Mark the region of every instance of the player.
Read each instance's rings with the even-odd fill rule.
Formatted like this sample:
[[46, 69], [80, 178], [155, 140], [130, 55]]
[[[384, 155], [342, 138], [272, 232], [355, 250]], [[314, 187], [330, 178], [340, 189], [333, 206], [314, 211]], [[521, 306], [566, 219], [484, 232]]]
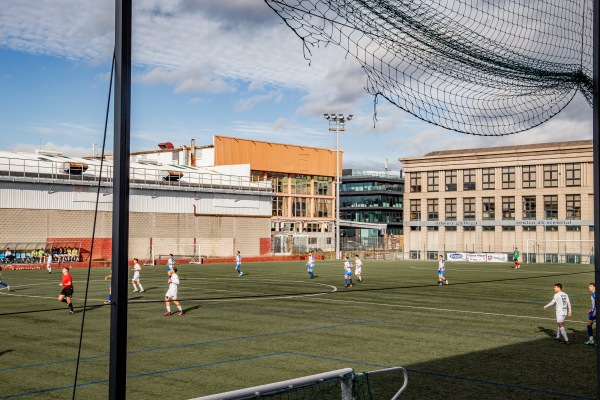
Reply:
[[[112, 302], [112, 286], [109, 286], [109, 292], [107, 300], [105, 301], [104, 302], [105, 305], [110, 305]], [[106, 280], [111, 279], [112, 275], [113, 274], [110, 274], [103, 279]]]
[[47, 258], [46, 268], [47, 268], [49, 274], [53, 273], [52, 272], [52, 259], [51, 255], [49, 255], [45, 258]]
[[[568, 316], [572, 316], [571, 308], [571, 304], [568, 295], [562, 291], [562, 284], [558, 283], [554, 285], [554, 291], [556, 292], [551, 302], [544, 306], [544, 310], [556, 303], [556, 316], [558, 328], [557, 331], [557, 336], [555, 341], [560, 342], [564, 344], [570, 344], [564, 325], [565, 318]], [[562, 335], [565, 341], [560, 341], [560, 335]]]
[[177, 274], [177, 267], [173, 266], [172, 270], [169, 273], [169, 278], [168, 282], [169, 284], [169, 288], [165, 296], [165, 303], [167, 312], [163, 316], [170, 316], [171, 314], [170, 300], [172, 300], [177, 307], [179, 311], [178, 315], [181, 316], [183, 315], [183, 311], [179, 301], [177, 299], [178, 286], [179, 282], [179, 278]]
[[73, 290], [73, 283], [71, 274], [69, 272], [69, 267], [62, 267], [62, 281], [59, 285], [63, 288], [58, 298], [58, 301], [67, 303], [70, 311], [68, 312], [72, 315], [74, 312], [72, 301]]
[[175, 260], [173, 254], [170, 254], [170, 258], [168, 260], [168, 265], [167, 272], [169, 273], [173, 268], [175, 264]]
[[313, 254], [310, 251], [307, 260], [307, 264], [308, 273], [311, 279], [314, 278], [314, 265], [315, 259]]
[[518, 261], [520, 254], [520, 253], [517, 247], [515, 247], [515, 249], [513, 253], [514, 268], [517, 269], [521, 268], [520, 267], [520, 263]]
[[438, 285], [443, 285], [443, 283], [447, 284], [449, 283], [447, 279], [445, 277], [445, 261], [444, 257], [441, 254], [437, 257], [439, 258], [438, 267]]
[[[344, 287], [347, 288], [348, 286], [352, 287], [353, 286], [352, 277], [352, 263], [350, 262], [348, 257], [346, 255], [344, 265]], [[348, 283], [349, 280], [349, 284]]]
[[133, 292], [138, 292], [138, 287], [137, 289], [136, 282], [138, 286], [139, 284], [139, 292], [144, 292], [144, 290], [140, 281], [140, 272], [142, 269], [137, 258], [134, 258], [134, 264], [132, 270], [134, 272], [132, 280], [132, 284], [134, 289]]
[[239, 250], [238, 249], [236, 256], [236, 265], [235, 267], [237, 272], [240, 277], [241, 275], [242, 277], [243, 273], [240, 268], [241, 267], [242, 257]]
[[7, 291], [10, 291], [10, 286], [3, 282], [2, 279], [1, 275], [2, 267], [0, 264], [0, 285], [6, 287]]
[[596, 319], [596, 302], [595, 283], [589, 283], [588, 288], [591, 293], [592, 308], [588, 314], [587, 329], [589, 337], [589, 340], [584, 343], [587, 345], [594, 345], [597, 343], [594, 341], [592, 325]]
[[362, 270], [362, 262], [357, 254], [356, 256], [355, 254], [355, 276], [356, 276], [358, 281], [361, 282], [362, 282], [361, 270]]

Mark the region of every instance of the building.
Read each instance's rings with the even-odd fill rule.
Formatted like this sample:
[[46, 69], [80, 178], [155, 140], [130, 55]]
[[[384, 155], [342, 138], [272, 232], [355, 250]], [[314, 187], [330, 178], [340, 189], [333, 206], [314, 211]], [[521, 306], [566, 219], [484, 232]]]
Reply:
[[[232, 257], [238, 249], [246, 256], [258, 256], [271, 255], [271, 209], [274, 192], [270, 182], [251, 180], [249, 166], [226, 166], [209, 168], [182, 163], [171, 154], [165, 152], [170, 158], [164, 162], [143, 156], [130, 162], [130, 217], [129, 254], [147, 262], [154, 262], [172, 253], [178, 258], [219, 257]], [[36, 250], [52, 247], [75, 247], [80, 250], [81, 260], [110, 260], [112, 248], [112, 191], [113, 167], [111, 159], [69, 157], [57, 152], [39, 150], [35, 153], [0, 152], [0, 217], [4, 229], [0, 229], [0, 251], [8, 247], [24, 261]], [[98, 219], [93, 217], [98, 206]], [[95, 222], [97, 232], [91, 232]], [[92, 237], [95, 237], [92, 253]]]
[[456, 252], [471, 253], [512, 253], [516, 247], [520, 250], [525, 261], [538, 262], [590, 262], [593, 250], [593, 157], [592, 140], [460, 150], [436, 151], [423, 156], [400, 159], [404, 166], [407, 189], [404, 195], [406, 210], [404, 217], [404, 239], [405, 257], [413, 259], [436, 259], [439, 254]]
[[274, 254], [287, 254], [312, 250], [333, 251], [335, 246], [334, 226], [335, 218], [335, 193], [334, 182], [336, 163], [335, 151], [325, 149], [220, 136], [214, 136], [212, 145], [196, 146], [195, 141], [191, 141], [190, 146], [175, 147], [167, 142], [159, 144], [160, 149], [145, 152], [131, 153], [132, 160], [142, 163], [158, 162], [162, 164], [179, 168], [202, 167], [222, 173], [249, 176], [252, 182], [266, 184], [273, 188], [270, 216], [270, 251]]
[[387, 172], [367, 172], [348, 169], [344, 169], [342, 173], [342, 180], [340, 192], [340, 211], [342, 243], [342, 250], [382, 249], [399, 248], [401, 244], [401, 237], [403, 233], [403, 203], [404, 179], [400, 173]]

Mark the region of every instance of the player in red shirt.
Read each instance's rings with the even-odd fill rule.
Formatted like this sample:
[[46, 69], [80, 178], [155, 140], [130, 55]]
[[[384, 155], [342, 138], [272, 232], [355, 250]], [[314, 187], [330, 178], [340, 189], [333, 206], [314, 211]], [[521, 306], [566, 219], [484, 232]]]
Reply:
[[71, 300], [73, 293], [73, 286], [72, 277], [70, 273], [68, 267], [63, 267], [62, 270], [63, 275], [62, 277], [62, 281], [59, 285], [63, 288], [58, 298], [58, 302], [66, 302], [70, 310], [69, 313], [74, 315], [73, 305]]

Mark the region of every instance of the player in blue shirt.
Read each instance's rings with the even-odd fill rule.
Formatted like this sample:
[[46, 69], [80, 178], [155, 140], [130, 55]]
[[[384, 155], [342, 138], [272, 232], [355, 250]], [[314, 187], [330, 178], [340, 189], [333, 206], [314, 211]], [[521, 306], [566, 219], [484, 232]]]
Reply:
[[[352, 263], [350, 262], [348, 257], [346, 255], [344, 265], [344, 287], [348, 287], [348, 284], [351, 288], [353, 286], [352, 277]], [[349, 280], [349, 285], [348, 283]]]
[[4, 286], [7, 290], [8, 291], [10, 291], [10, 286], [3, 282], [1, 276], [2, 267], [0, 265], [0, 285]]
[[173, 268], [175, 264], [175, 260], [173, 254], [170, 254], [170, 257], [167, 262], [168, 266], [167, 270], [168, 274]]
[[443, 285], [444, 281], [448, 285], [448, 281], [445, 277], [445, 261], [443, 255], [439, 255], [438, 270], [438, 285]]
[[309, 252], [307, 263], [308, 272], [311, 279], [314, 278], [314, 272], [313, 274], [314, 268], [314, 263], [315, 259], [313, 254], [311, 253], [313, 252]]
[[242, 259], [242, 257], [239, 250], [237, 251], [236, 260], [236, 270], [239, 276], [242, 276], [243, 274], [244, 273], [240, 270]]
[[588, 314], [587, 329], [589, 337], [589, 340], [584, 343], [587, 345], [594, 345], [597, 343], [594, 341], [592, 325], [596, 319], [596, 302], [595, 283], [589, 283], [588, 288], [591, 293], [592, 308]]

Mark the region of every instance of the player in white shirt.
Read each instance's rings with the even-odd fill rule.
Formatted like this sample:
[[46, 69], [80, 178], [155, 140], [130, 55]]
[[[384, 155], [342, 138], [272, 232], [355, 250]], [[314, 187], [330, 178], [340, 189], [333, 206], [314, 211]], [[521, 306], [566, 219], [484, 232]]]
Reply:
[[180, 316], [183, 315], [183, 311], [179, 301], [177, 300], [178, 292], [179, 278], [177, 274], [177, 269], [174, 265], [173, 268], [169, 272], [169, 278], [168, 282], [170, 287], [165, 295], [165, 303], [167, 312], [163, 316], [170, 316], [171, 314], [170, 300], [174, 300], [173, 301], [179, 311], [178, 315]]
[[448, 284], [448, 280], [445, 277], [445, 261], [443, 255], [439, 255], [438, 270], [438, 285], [442, 285], [443, 283]]
[[[133, 273], [132, 283], [134, 290], [132, 291], [137, 292], [144, 292], [144, 290], [140, 281], [140, 273], [142, 269], [137, 258], [134, 258], [134, 264], [132, 269]], [[139, 285], [139, 291], [138, 289], [136, 285], [136, 284]]]
[[48, 254], [46, 258], [47, 258], [47, 262], [46, 267], [47, 268], [49, 275], [52, 271], [52, 258], [51, 254]]
[[558, 328], [557, 331], [557, 336], [555, 341], [559, 342], [560, 340], [560, 335], [562, 335], [564, 339], [561, 343], [565, 344], [569, 344], [569, 340], [564, 326], [564, 322], [567, 316], [572, 316], [571, 308], [571, 304], [568, 295], [562, 291], [562, 284], [558, 283], [554, 285], [555, 294], [551, 302], [544, 306], [544, 310], [556, 303], [556, 316]]
[[361, 281], [362, 283], [362, 278], [361, 274], [362, 268], [362, 262], [357, 254], [356, 256], [355, 254], [355, 275], [360, 283]]

